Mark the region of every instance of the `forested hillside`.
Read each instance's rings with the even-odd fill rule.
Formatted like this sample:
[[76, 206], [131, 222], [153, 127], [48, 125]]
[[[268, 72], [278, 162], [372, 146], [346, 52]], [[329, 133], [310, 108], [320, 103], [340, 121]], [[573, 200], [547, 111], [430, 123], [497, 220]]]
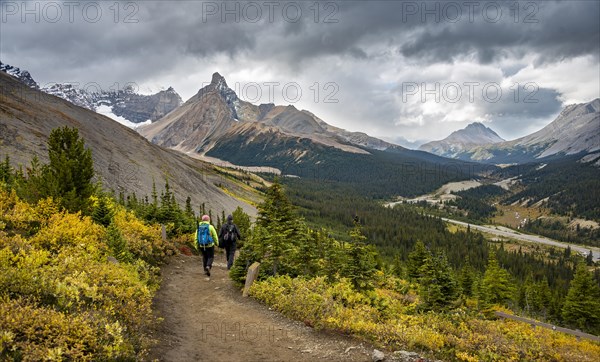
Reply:
[[[399, 205], [392, 209], [385, 207], [378, 203], [338, 184], [319, 183], [295, 179], [284, 179], [292, 202], [297, 205], [299, 214], [304, 216], [309, 225], [318, 229], [323, 227], [328, 229], [332, 235], [340, 240], [349, 241], [348, 232], [351, 228], [354, 217], [358, 217], [362, 225], [369, 244], [375, 245], [388, 267], [388, 271], [400, 277], [409, 275], [409, 254], [419, 241], [431, 252], [442, 252], [457, 276], [467, 273], [471, 284], [466, 288], [475, 290], [478, 282], [483, 276], [490, 253], [494, 251], [500, 264], [510, 273], [512, 282], [515, 288], [508, 304], [513, 308], [531, 316], [542, 316], [558, 323], [562, 321], [562, 309], [574, 271], [574, 267], [582, 258], [569, 252], [554, 252], [548, 256], [543, 252], [522, 252], [520, 248], [505, 248], [502, 243], [489, 244], [480, 233], [465, 231], [450, 232], [444, 223], [438, 218], [417, 213], [411, 206]], [[546, 298], [542, 304], [530, 304], [525, 297], [534, 285], [544, 285]], [[600, 286], [600, 270], [596, 269], [595, 276], [595, 283]]]
[[566, 215], [600, 221], [600, 168], [589, 163], [577, 162], [576, 157], [548, 163], [530, 170], [515, 165], [516, 170], [526, 170], [519, 179], [527, 187], [523, 190], [505, 201], [509, 203], [517, 201], [525, 201], [530, 205], [548, 197], [547, 205], [554, 212], [561, 215]]
[[[560, 359], [594, 360], [600, 351], [600, 346], [541, 329], [534, 330], [526, 324], [488, 319], [492, 310], [509, 307], [520, 313], [529, 313], [547, 319], [559, 318], [562, 323], [597, 333], [600, 323], [594, 316], [599, 303], [595, 298], [600, 292], [598, 284], [581, 260], [565, 255], [557, 256], [557, 265], [486, 244], [481, 236], [472, 232], [450, 234], [440, 221], [401, 208], [390, 210], [376, 207], [354, 195], [341, 196], [328, 189], [329, 195], [311, 193], [296, 183], [292, 186], [285, 180], [296, 201], [301, 194], [325, 205], [337, 197], [336, 208], [348, 212], [358, 211], [356, 217], [343, 217], [344, 223], [336, 223], [340, 232], [345, 229], [346, 237], [333, 237], [324, 229], [310, 227], [300, 218], [286, 195], [283, 187], [276, 180], [259, 207], [259, 217], [230, 274], [235, 281], [243, 283], [247, 266], [256, 261], [261, 263], [258, 283], [251, 288], [252, 295], [285, 314], [316, 328], [326, 328], [357, 335], [388, 348], [406, 348], [447, 360]], [[336, 219], [329, 214], [330, 207], [314, 209], [326, 223]], [[379, 244], [378, 251], [368, 244]], [[546, 276], [555, 276], [551, 283]], [[518, 281], [525, 274], [526, 281]], [[571, 273], [577, 264], [577, 273]], [[310, 224], [317, 225], [314, 218]]]
[[290, 175], [313, 180], [344, 183], [366, 196], [379, 199], [397, 196], [413, 196], [427, 193], [449, 182], [469, 179], [483, 170], [492, 170], [496, 167], [446, 159], [423, 152], [394, 150], [384, 151], [365, 149], [366, 153], [349, 153], [334, 147], [330, 147], [312, 142], [308, 139], [278, 136], [270, 133], [257, 134], [249, 143], [243, 135], [220, 141], [206, 155], [227, 160], [240, 166], [265, 166], [277, 168], [285, 175]]

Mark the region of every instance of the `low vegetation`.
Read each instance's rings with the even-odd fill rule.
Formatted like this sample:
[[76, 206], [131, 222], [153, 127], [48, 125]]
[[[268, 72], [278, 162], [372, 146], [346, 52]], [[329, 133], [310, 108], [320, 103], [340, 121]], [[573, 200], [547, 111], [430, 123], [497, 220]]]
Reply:
[[[104, 195], [98, 186], [91, 183], [93, 172], [89, 151], [84, 148], [76, 130], [65, 128], [53, 131], [49, 141], [50, 165], [41, 165], [35, 158], [26, 173], [4, 166], [0, 172], [0, 360], [28, 361], [63, 360], [89, 361], [94, 360], [138, 360], [144, 357], [152, 341], [150, 332], [156, 321], [151, 308], [153, 296], [159, 285], [158, 268], [164, 257], [176, 251], [172, 245], [162, 240], [159, 226], [144, 223], [131, 212]], [[85, 177], [71, 171], [75, 169], [85, 173]]]

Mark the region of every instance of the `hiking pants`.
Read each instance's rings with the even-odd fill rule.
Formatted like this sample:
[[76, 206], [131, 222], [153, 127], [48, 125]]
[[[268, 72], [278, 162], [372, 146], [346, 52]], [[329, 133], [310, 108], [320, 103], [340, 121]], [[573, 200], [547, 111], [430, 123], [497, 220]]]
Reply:
[[234, 262], [234, 257], [236, 249], [236, 242], [232, 242], [231, 244], [225, 247], [227, 263], [227, 269], [229, 270], [232, 266]]
[[214, 257], [214, 246], [211, 247], [208, 247], [204, 248], [200, 247], [200, 251], [202, 252], [203, 260], [203, 269], [212, 268], [213, 261]]

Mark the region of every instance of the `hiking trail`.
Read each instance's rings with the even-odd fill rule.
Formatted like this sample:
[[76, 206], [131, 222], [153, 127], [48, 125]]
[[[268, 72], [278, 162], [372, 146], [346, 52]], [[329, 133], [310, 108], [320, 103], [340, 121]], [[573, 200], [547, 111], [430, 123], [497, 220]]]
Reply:
[[203, 274], [201, 257], [178, 255], [170, 258], [168, 263], [161, 268], [162, 284], [154, 299], [154, 308], [158, 317], [163, 318], [153, 337], [159, 341], [147, 357], [151, 361], [179, 362], [188, 361], [313, 361], [317, 360], [358, 362], [371, 361], [372, 346], [356, 339], [335, 333], [315, 330], [299, 322], [291, 320], [250, 298], [244, 298], [228, 277], [223, 253], [216, 252], [210, 279]]

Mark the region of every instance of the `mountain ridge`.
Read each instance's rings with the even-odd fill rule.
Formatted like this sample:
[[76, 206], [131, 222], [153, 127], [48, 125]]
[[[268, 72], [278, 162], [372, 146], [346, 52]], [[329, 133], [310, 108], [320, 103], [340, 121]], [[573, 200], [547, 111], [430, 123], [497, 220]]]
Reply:
[[[130, 194], [135, 192], [139, 198], [152, 194], [153, 182], [159, 190], [167, 177], [172, 189], [181, 205], [189, 195], [195, 208], [204, 203], [207, 207], [217, 211], [224, 210], [233, 210], [240, 205], [248, 214], [255, 215], [256, 211], [254, 207], [229, 195], [240, 195], [241, 199], [252, 200], [258, 198], [245, 189], [245, 185], [239, 185], [218, 173], [211, 164], [190, 158], [180, 153], [153, 145], [136, 132], [109, 118], [82, 107], [77, 106], [61, 98], [30, 88], [13, 77], [0, 71], [0, 87], [6, 91], [0, 103], [0, 143], [2, 156], [8, 155], [14, 165], [28, 165], [35, 155], [43, 162], [47, 162], [47, 149], [46, 142], [52, 129], [65, 126], [77, 128], [87, 147], [91, 149], [98, 182], [101, 181], [106, 190], [113, 190], [117, 193], [124, 191]], [[230, 194], [225, 193], [217, 184], [229, 190]]]
[[600, 97], [589, 102], [569, 105], [564, 108], [555, 120], [538, 131], [526, 136], [513, 140], [475, 148], [465, 153], [466, 159], [482, 162], [495, 162], [510, 163], [531, 162], [550, 157], [566, 156], [580, 154], [584, 157], [589, 154], [600, 151]]
[[[225, 78], [216, 71], [209, 85], [202, 88], [180, 107], [153, 124], [141, 127], [137, 130], [154, 143], [189, 153], [194, 152], [203, 154], [211, 150], [221, 137], [231, 136], [237, 132], [247, 132], [252, 128], [260, 134], [264, 127], [274, 127], [283, 135], [302, 138], [308, 138], [317, 143], [338, 148], [347, 152], [368, 153], [364, 148], [380, 150], [401, 147], [359, 132], [350, 132], [330, 125], [309, 111], [299, 110], [294, 105], [276, 105], [271, 103], [255, 105], [240, 99], [234, 91], [228, 87]], [[239, 124], [246, 124], [242, 128]]]
[[151, 122], [156, 121], [183, 103], [178, 93], [171, 86], [166, 90], [162, 90], [154, 94], [146, 95], [137, 93], [131, 84], [121, 89], [107, 91], [103, 90], [98, 90], [96, 86], [92, 87], [88, 90], [69, 83], [54, 83], [40, 87], [28, 71], [0, 62], [0, 70], [18, 79], [23, 83], [34, 89], [38, 89], [44, 92], [64, 99], [78, 106], [86, 108], [99, 113], [105, 107], [109, 108], [108, 116], [122, 123], [120, 117], [134, 124]]
[[471, 131], [477, 128], [491, 131], [490, 136], [498, 136], [495, 132], [481, 124], [474, 123], [461, 130], [454, 132], [444, 140], [430, 142], [421, 146], [420, 150], [443, 156], [461, 160], [495, 164], [513, 164], [533, 162], [549, 158], [558, 158], [580, 154], [582, 160], [595, 158], [587, 156], [600, 151], [600, 97], [589, 102], [567, 105], [553, 121], [541, 129], [528, 135], [510, 141], [489, 139], [479, 144], [456, 141], [456, 135], [463, 136], [471, 126]]
[[495, 131], [479, 122], [475, 122], [462, 129], [453, 132], [447, 137], [442, 140], [429, 142], [420, 146], [419, 150], [425, 151], [446, 157], [453, 158], [458, 154], [478, 146], [496, 143], [505, 141]]

